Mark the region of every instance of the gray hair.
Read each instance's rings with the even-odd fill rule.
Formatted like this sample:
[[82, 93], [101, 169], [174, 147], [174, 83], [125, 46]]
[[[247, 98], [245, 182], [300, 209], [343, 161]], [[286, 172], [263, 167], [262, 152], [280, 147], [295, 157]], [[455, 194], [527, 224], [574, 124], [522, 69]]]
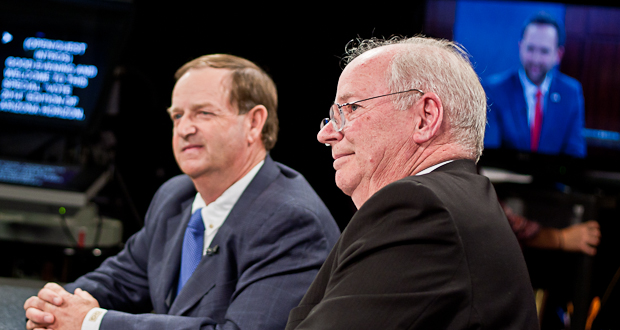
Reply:
[[[449, 125], [450, 133], [455, 143], [463, 147], [477, 161], [482, 154], [486, 121], [486, 95], [481, 85], [479, 78], [473, 69], [467, 51], [457, 43], [446, 40], [416, 36], [411, 38], [395, 37], [388, 39], [374, 38], [349, 42], [343, 59], [346, 65], [368, 50], [389, 45], [405, 45], [407, 50], [398, 52], [391, 61], [390, 71], [386, 73], [386, 78], [390, 92], [396, 92], [416, 88], [426, 92], [432, 92], [438, 95], [442, 102], [445, 114], [444, 119]], [[420, 96], [416, 93], [397, 94], [393, 99], [396, 108], [402, 110], [409, 108]]]

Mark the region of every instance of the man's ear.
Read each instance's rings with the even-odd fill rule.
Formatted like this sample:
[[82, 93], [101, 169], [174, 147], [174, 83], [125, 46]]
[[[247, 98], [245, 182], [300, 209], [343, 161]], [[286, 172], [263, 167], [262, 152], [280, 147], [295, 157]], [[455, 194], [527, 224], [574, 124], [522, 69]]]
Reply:
[[261, 105], [257, 105], [247, 112], [246, 117], [246, 124], [248, 128], [248, 136], [247, 134], [248, 143], [252, 144], [256, 141], [261, 139], [262, 130], [268, 116], [268, 112], [265, 106]]
[[415, 125], [413, 139], [418, 144], [422, 144], [429, 141], [438, 134], [443, 122], [444, 113], [441, 101], [435, 93], [427, 92], [421, 98], [415, 105]]

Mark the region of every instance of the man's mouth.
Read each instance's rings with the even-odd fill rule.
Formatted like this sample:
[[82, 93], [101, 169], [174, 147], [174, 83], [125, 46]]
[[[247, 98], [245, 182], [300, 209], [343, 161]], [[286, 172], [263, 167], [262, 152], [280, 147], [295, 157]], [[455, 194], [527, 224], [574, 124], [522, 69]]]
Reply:
[[338, 170], [346, 160], [348, 157], [349, 156], [353, 155], [355, 153], [343, 153], [339, 154], [333, 155], [334, 161], [333, 163], [334, 169]]
[[354, 154], [352, 153], [339, 153], [341, 154], [337, 154], [333, 155], [334, 160], [336, 160], [343, 157]]
[[185, 151], [191, 150], [195, 150], [200, 148], [203, 146], [196, 144], [193, 144], [185, 146], [182, 148], [183, 153]]

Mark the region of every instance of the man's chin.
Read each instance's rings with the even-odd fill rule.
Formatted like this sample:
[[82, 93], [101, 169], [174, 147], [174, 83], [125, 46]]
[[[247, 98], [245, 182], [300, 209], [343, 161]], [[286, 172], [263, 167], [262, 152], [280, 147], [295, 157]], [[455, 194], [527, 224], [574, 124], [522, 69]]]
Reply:
[[544, 78], [546, 74], [546, 72], [542, 73], [544, 72], [537, 70], [535, 71], [530, 71], [526, 72], [528, 77], [530, 80], [531, 81], [536, 84], [540, 84]]
[[345, 178], [343, 178], [343, 174], [339, 175], [339, 174], [337, 170], [335, 179], [337, 187], [347, 196], [351, 196], [356, 186], [352, 185], [350, 181]]
[[205, 173], [206, 171], [204, 167], [205, 166], [198, 166], [198, 164], [184, 164], [180, 166], [179, 166], [182, 172], [187, 175], [191, 178], [194, 179], [199, 177]]

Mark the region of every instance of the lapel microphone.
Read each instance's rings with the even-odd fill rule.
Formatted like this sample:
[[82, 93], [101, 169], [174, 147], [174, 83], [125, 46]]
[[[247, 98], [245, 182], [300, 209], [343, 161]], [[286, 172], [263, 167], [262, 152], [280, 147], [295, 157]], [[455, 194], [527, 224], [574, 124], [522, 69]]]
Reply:
[[219, 246], [217, 245], [213, 246], [215, 247], [211, 247], [206, 250], [206, 254], [207, 256], [211, 256], [218, 253], [219, 251]]

